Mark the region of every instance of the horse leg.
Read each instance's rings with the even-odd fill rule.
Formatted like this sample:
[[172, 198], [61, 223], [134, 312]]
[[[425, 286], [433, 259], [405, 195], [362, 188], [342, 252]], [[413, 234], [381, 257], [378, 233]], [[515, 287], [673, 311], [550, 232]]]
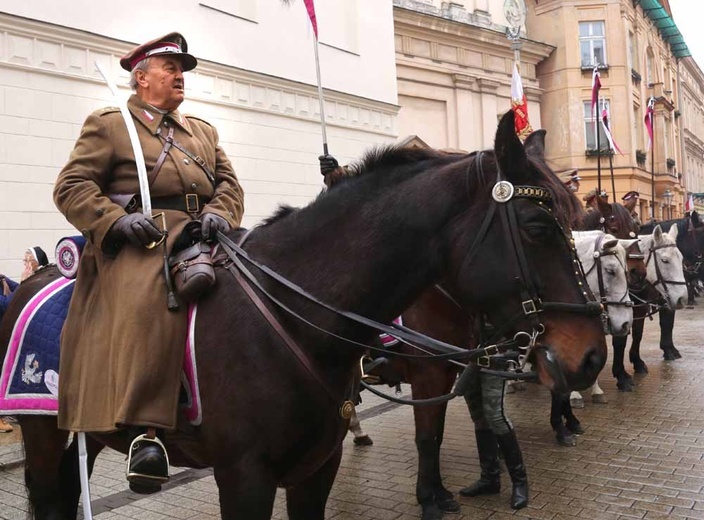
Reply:
[[640, 356], [640, 346], [643, 334], [644, 326], [644, 320], [637, 320], [639, 321], [634, 321], [632, 329], [632, 344], [629, 353], [629, 361], [633, 364], [635, 373], [640, 374], [647, 374], [648, 370], [647, 366]]
[[[60, 465], [59, 471], [60, 473], [61, 491], [65, 497], [66, 517], [71, 519], [76, 518], [81, 491], [79, 468], [77, 435], [75, 435], [69, 447], [65, 450]], [[88, 472], [89, 478], [92, 473], [95, 461], [98, 455], [105, 446], [88, 435], [86, 437], [86, 446], [88, 457]]]
[[440, 470], [440, 450], [444, 429], [444, 421], [446, 414], [446, 404], [413, 408], [416, 428], [415, 440], [419, 458], [416, 491], [417, 500], [422, 509], [421, 520], [439, 520], [444, 512], [460, 512], [460, 506], [454, 498], [453, 494], [443, 486]]
[[663, 356], [665, 360], [674, 360], [679, 359], [682, 357], [680, 353], [673, 343], [673, 331], [675, 319], [675, 312], [668, 309], [661, 309], [659, 313], [660, 328], [661, 332], [660, 343], [660, 347], [663, 351]]
[[340, 464], [343, 449], [341, 443], [327, 462], [312, 475], [296, 486], [287, 489], [287, 509], [289, 520], [324, 520], [326, 503]]
[[565, 419], [565, 425], [568, 430], [572, 433], [577, 435], [581, 435], [585, 432], [578, 418], [574, 415], [569, 397], [567, 394], [564, 394], [563, 399], [563, 406], [562, 413]]
[[614, 356], [612, 368], [612, 374], [617, 380], [617, 388], [621, 391], [625, 391], [629, 392], [633, 390], [633, 381], [631, 375], [627, 373], [624, 364], [624, 355], [628, 336], [618, 337], [620, 336], [613, 336], [612, 343], [614, 351]]
[[603, 391], [600, 387], [598, 381], [595, 381], [591, 388], [591, 399], [594, 404], [607, 404], [607, 400]]
[[373, 441], [368, 435], [364, 433], [361, 427], [361, 424], [356, 412], [356, 408], [353, 408], [352, 414], [350, 418], [349, 427], [348, 429], [353, 433], [354, 439], [353, 441], [355, 445], [362, 446], [366, 446], [373, 445]]
[[222, 520], [270, 520], [272, 514], [277, 486], [276, 477], [258, 461], [252, 460], [259, 455], [252, 454], [226, 466], [214, 466], [214, 476], [219, 490], [220, 514]]
[[580, 408], [578, 409], [584, 408], [584, 400], [581, 394], [577, 391], [571, 391], [569, 399], [570, 399], [570, 403], [573, 408]]
[[565, 446], [571, 447], [576, 445], [576, 441], [570, 432], [565, 426], [562, 420], [563, 410], [565, 405], [565, 401], [569, 401], [569, 395], [551, 391], [551, 405], [550, 422], [553, 430], [554, 430], [558, 444]]
[[68, 513], [71, 509], [64, 497], [60, 477], [60, 467], [69, 432], [58, 429], [56, 417], [44, 416], [19, 416], [18, 420], [21, 427], [25, 454], [25, 484], [27, 488], [30, 510], [34, 515], [35, 520], [75, 520], [75, 513], [71, 517]]

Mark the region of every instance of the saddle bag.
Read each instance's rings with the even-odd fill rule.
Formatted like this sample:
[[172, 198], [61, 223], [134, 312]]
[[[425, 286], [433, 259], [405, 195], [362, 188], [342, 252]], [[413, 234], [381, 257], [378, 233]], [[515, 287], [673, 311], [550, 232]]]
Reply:
[[191, 302], [196, 300], [215, 284], [216, 279], [211, 256], [211, 245], [199, 241], [169, 257], [168, 265], [176, 294], [184, 301]]

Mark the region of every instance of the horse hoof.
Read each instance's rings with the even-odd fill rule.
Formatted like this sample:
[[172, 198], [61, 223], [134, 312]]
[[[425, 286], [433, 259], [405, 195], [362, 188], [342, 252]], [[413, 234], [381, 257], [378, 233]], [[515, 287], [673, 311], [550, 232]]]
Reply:
[[634, 370], [635, 374], [648, 374], [649, 372], [647, 365], [642, 361], [638, 363], [634, 363]]
[[574, 436], [570, 434], [562, 435], [564, 434], [557, 434], [556, 437], [557, 443], [562, 446], [568, 447], [572, 447], [576, 446], [576, 440]]
[[422, 511], [421, 520], [441, 520], [443, 515], [443, 514], [435, 503], [431, 503], [429, 504], [421, 505]]
[[626, 392], [632, 392], [633, 390], [633, 385], [634, 387], [632, 380], [628, 379], [622, 379], [624, 380], [619, 380], [617, 383], [617, 387], [619, 391]]
[[664, 350], [662, 358], [666, 361], [673, 361], [677, 359], [674, 354], [670, 349]]
[[570, 405], [574, 408], [579, 409], [583, 409], [585, 406], [583, 398], [579, 398], [581, 399], [570, 399]]
[[592, 402], [592, 403], [597, 404], [607, 404], [608, 402], [606, 398], [605, 394], [595, 394], [591, 396]]
[[676, 360], [677, 359], [681, 359], [682, 357], [681, 353], [680, 353], [676, 347], [672, 346], [670, 346], [670, 349]]
[[461, 512], [461, 507], [459, 503], [454, 499], [450, 498], [451, 499], [436, 499], [436, 504], [439, 509], [444, 513], [448, 513], [452, 514]]
[[572, 434], [577, 435], [581, 435], [585, 433], [584, 429], [579, 421], [575, 421], [573, 422], [567, 421], [566, 423], [566, 427]]
[[355, 437], [353, 441], [355, 445], [360, 446], [369, 446], [373, 445], [373, 440], [367, 435], [363, 435], [365, 436]]

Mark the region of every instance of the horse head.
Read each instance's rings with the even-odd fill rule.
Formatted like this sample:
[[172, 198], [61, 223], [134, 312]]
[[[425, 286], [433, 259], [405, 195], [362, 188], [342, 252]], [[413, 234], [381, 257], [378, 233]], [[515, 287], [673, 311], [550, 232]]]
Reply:
[[[522, 333], [531, 338], [530, 357], [537, 367], [542, 382], [551, 388], [585, 388], [593, 382], [606, 361], [606, 345], [599, 317], [600, 306], [589, 292], [580, 269], [571, 238], [569, 224], [581, 209], [574, 196], [546, 165], [544, 154], [544, 130], [530, 134], [524, 146], [515, 134], [513, 116], [510, 111], [500, 121], [496, 136], [494, 152], [477, 153], [467, 172], [466, 191], [479, 193], [489, 202], [476, 208], [482, 215], [480, 228], [458, 219], [456, 244], [464, 244], [463, 255], [456, 259], [458, 295], [463, 305], [480, 308], [504, 337]], [[478, 242], [483, 246], [482, 253], [472, 256]]]
[[668, 309], [682, 309], [687, 299], [687, 291], [683, 268], [683, 256], [677, 246], [678, 226], [673, 225], [667, 233], [663, 232], [660, 225], [656, 225], [651, 235], [640, 235], [640, 239], [646, 256], [647, 279], [658, 291], [664, 299]]
[[638, 242], [637, 239], [627, 240], [619, 240], [611, 235], [598, 231], [589, 231], [585, 232], [573, 232], [577, 251], [584, 270], [590, 288], [605, 307], [607, 320], [605, 324], [605, 333], [623, 337], [629, 333], [633, 320], [633, 305], [628, 293], [628, 282], [627, 257], [626, 248]]

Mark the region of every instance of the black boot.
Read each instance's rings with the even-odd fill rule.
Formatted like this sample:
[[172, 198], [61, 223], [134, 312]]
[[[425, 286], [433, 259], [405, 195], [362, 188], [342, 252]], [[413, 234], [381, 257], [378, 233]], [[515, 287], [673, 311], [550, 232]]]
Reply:
[[127, 432], [131, 442], [128, 457], [127, 479], [131, 490], [136, 493], [143, 494], [150, 494], [161, 490], [161, 484], [169, 480], [168, 459], [163, 443], [155, 436], [151, 439], [145, 434], [146, 428], [129, 427]]
[[459, 491], [460, 495], [467, 497], [471, 497], [480, 495], [495, 494], [500, 493], [500, 468], [498, 456], [498, 450], [497, 439], [495, 435], [492, 431], [488, 430], [475, 430], [475, 434], [481, 470], [481, 476], [479, 480], [470, 486], [463, 488]]
[[511, 500], [511, 507], [514, 509], [521, 509], [527, 506], [528, 502], [528, 484], [526, 470], [524, 465], [520, 448], [514, 430], [505, 434], [497, 436], [499, 446], [503, 454], [507, 468], [513, 484]]

